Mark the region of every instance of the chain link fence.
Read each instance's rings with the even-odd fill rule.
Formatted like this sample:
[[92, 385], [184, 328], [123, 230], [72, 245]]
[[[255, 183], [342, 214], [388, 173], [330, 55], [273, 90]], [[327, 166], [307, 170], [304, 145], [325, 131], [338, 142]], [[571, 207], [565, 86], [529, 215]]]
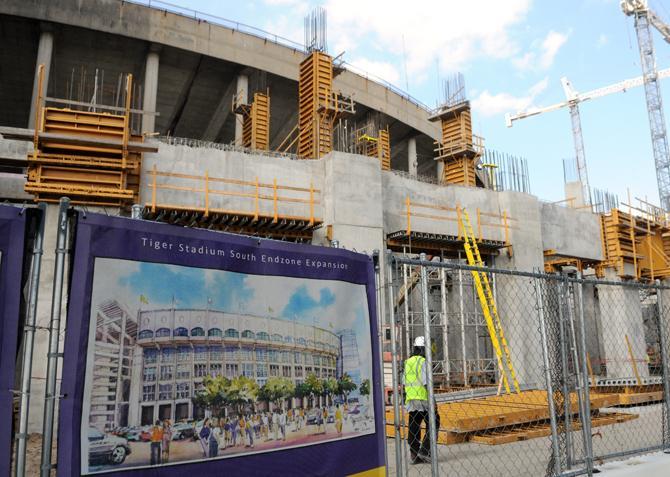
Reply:
[[[670, 288], [663, 285], [584, 279], [578, 273], [554, 275], [470, 267], [456, 261], [428, 261], [388, 255], [385, 282], [386, 333], [384, 337], [386, 394], [387, 398], [386, 423], [389, 475], [406, 476], [555, 476], [592, 475], [595, 466], [607, 460], [669, 447], [668, 397], [668, 347], [670, 315]], [[413, 346], [418, 336], [424, 336], [429, 398], [436, 402], [424, 416], [416, 414], [417, 404], [407, 399], [404, 378], [406, 361], [422, 350]], [[430, 445], [410, 444], [409, 422], [422, 421], [420, 441], [425, 436], [428, 422], [439, 423]]]

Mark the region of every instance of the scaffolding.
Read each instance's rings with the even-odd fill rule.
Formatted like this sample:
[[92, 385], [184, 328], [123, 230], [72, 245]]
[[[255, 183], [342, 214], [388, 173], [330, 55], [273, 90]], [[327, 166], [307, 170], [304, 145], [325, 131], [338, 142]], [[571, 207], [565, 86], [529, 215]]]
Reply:
[[378, 128], [372, 122], [360, 128], [356, 129], [352, 132], [353, 153], [359, 154], [378, 159], [382, 170], [391, 170], [390, 136], [388, 126], [384, 129]]
[[473, 134], [470, 103], [465, 98], [465, 89], [463, 83], [462, 75], [459, 74], [445, 83], [445, 103], [432, 112], [429, 118], [430, 121], [440, 121], [442, 141], [435, 146], [436, 160], [442, 163], [443, 169], [440, 179], [443, 184], [459, 184], [473, 187], [477, 186], [476, 166], [484, 151], [483, 138]]
[[238, 92], [233, 98], [232, 107], [233, 112], [242, 116], [242, 142], [241, 146], [253, 150], [268, 150], [270, 143], [270, 102], [269, 89], [264, 93], [258, 92], [254, 93], [252, 102], [248, 105], [243, 99], [245, 92], [243, 91]]
[[142, 152], [157, 151], [156, 147], [144, 146], [142, 136], [132, 134], [130, 125], [131, 109], [132, 74], [127, 76], [126, 82], [123, 115], [97, 111], [101, 109], [120, 109], [99, 104], [87, 111], [67, 108], [46, 107], [46, 102], [77, 103], [72, 101], [46, 98], [44, 94], [44, 65], [38, 67], [38, 91], [33, 139], [33, 151], [28, 154], [28, 167], [25, 191], [34, 195], [34, 201], [58, 202], [61, 196], [69, 196], [73, 204], [123, 207], [139, 201], [139, 180]]

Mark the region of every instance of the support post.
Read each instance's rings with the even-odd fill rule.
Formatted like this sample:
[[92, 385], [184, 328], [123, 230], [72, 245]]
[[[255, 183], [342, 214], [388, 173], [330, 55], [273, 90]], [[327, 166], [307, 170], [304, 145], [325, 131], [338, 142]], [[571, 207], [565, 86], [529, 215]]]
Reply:
[[428, 393], [429, 421], [429, 432], [431, 463], [431, 476], [435, 477], [439, 476], [437, 447], [437, 436], [435, 406], [433, 379], [432, 352], [432, 344], [430, 326], [430, 317], [428, 305], [428, 294], [427, 275], [425, 263], [426, 259], [425, 253], [421, 253], [420, 258], [422, 263], [420, 266], [420, 281], [422, 300], [422, 310], [425, 342], [426, 376], [426, 385]]
[[403, 471], [402, 452], [402, 439], [400, 409], [399, 382], [398, 359], [398, 353], [396, 339], [397, 324], [396, 322], [394, 306], [393, 280], [392, 257], [390, 250], [387, 250], [386, 257], [388, 296], [389, 319], [388, 324], [390, 329], [391, 347], [393, 399], [394, 425], [394, 441], [396, 468], [396, 475], [399, 476], [405, 475]]
[[58, 221], [57, 242], [55, 253], [55, 260], [49, 333], [49, 342], [47, 358], [47, 373], [46, 380], [41, 457], [41, 468], [40, 473], [41, 477], [50, 477], [52, 468], [52, 445], [54, 425], [55, 404], [57, 397], [57, 369], [59, 354], [60, 323], [62, 303], [62, 297], [64, 278], [65, 260], [67, 253], [68, 219], [68, 212], [70, 199], [64, 197], [60, 200]]
[[133, 204], [131, 208], [131, 218], [136, 219], [141, 219], [142, 217], [142, 206], [139, 204]]
[[[44, 71], [43, 75], [44, 89], [48, 91], [49, 76], [53, 50], [53, 32], [50, 24], [46, 23], [40, 23], [41, 30], [39, 39], [35, 71], [38, 71], [40, 65], [44, 65]], [[39, 94], [38, 75], [36, 74], [34, 79], [28, 123], [28, 128], [33, 127], [37, 111], [36, 107], [37, 103], [37, 99]]]
[[659, 342], [661, 350], [664, 404], [665, 410], [665, 422], [663, 422], [663, 445], [665, 446], [664, 453], [670, 453], [670, 366], [668, 352], [668, 344], [665, 333], [668, 331], [668, 323], [665, 318], [666, 314], [664, 311], [664, 301], [662, 298], [661, 284], [660, 280], [656, 280], [657, 293], [658, 326], [659, 336]]
[[[249, 76], [241, 74], [237, 76], [236, 93], [239, 104], [248, 104], [248, 86]], [[242, 114], [236, 114], [235, 129], [235, 145], [241, 146], [243, 142], [243, 124], [244, 120]]]
[[418, 172], [418, 162], [416, 146], [416, 137], [408, 138], [407, 148], [408, 173], [412, 176], [417, 176]]
[[557, 281], [558, 291], [559, 339], [560, 343], [561, 364], [563, 381], [562, 385], [563, 401], [563, 416], [565, 431], [567, 456], [567, 469], [571, 468], [573, 460], [572, 438], [571, 431], [571, 412], [570, 391], [568, 385], [569, 376], [568, 373], [568, 331], [566, 327], [565, 307], [567, 283], [564, 276], [558, 283]]
[[278, 208], [277, 185], [277, 181], [275, 177], [273, 180], [273, 223], [277, 223], [278, 219]]
[[560, 454], [558, 446], [558, 437], [556, 415], [556, 411], [553, 396], [553, 388], [550, 375], [550, 368], [548, 352], [548, 345], [541, 286], [539, 278], [535, 278], [534, 281], [536, 296], [536, 303], [541, 337], [544, 371], [547, 394], [547, 398], [550, 415], [550, 422], [552, 441], [552, 448], [554, 460], [554, 475], [560, 475]]
[[[385, 402], [384, 383], [384, 371], [382, 338], [383, 334], [383, 329], [382, 325], [383, 321], [382, 317], [383, 299], [382, 293], [383, 287], [381, 269], [381, 258], [379, 249], [374, 249], [372, 254], [375, 276], [376, 302], [376, 307], [377, 315], [376, 319], [377, 325], [377, 336], [379, 356], [380, 382], [378, 388]], [[384, 425], [382, 430], [383, 442], [387, 443], [386, 434], [386, 426]], [[385, 464], [385, 468], [388, 469], [388, 460], [387, 453], [384, 451]]]
[[147, 55], [145, 64], [143, 110], [150, 113], [142, 115], [142, 120], [141, 129], [143, 134], [152, 134], [155, 130], [155, 115], [151, 113], [156, 111], [160, 55], [161, 46], [156, 44], [152, 44]]
[[44, 230], [46, 219], [46, 204], [41, 202], [38, 206], [41, 213], [39, 226], [35, 237], [33, 246], [26, 320], [24, 327], [21, 385], [20, 393], [19, 424], [17, 436], [15, 465], [16, 471], [16, 476], [21, 477], [25, 476], [25, 467], [28, 431], [29, 409], [31, 388], [32, 366], [36, 325], [37, 305], [43, 248]]
[[463, 386], [468, 387], [469, 380], [467, 368], [466, 349], [466, 333], [465, 329], [466, 325], [465, 320], [464, 300], [463, 293], [463, 272], [461, 268], [458, 269], [459, 281], [459, 309], [461, 329], [461, 345], [462, 351], [463, 373]]
[[[579, 348], [581, 348], [581, 354], [575, 348], [575, 365], [580, 367], [577, 373], [578, 377], [578, 383], [581, 388], [582, 428], [584, 447], [584, 461], [588, 477], [593, 475], [593, 458], [592, 443], [591, 420], [590, 397], [589, 368], [590, 364], [586, 346], [584, 317], [583, 298], [583, 283], [581, 272], [577, 272], [577, 277], [579, 281], [574, 284], [572, 288], [577, 287], [577, 300], [580, 337]], [[574, 329], [574, 319], [573, 322], [573, 339], [576, 340]], [[576, 342], [574, 345], [577, 348]]]

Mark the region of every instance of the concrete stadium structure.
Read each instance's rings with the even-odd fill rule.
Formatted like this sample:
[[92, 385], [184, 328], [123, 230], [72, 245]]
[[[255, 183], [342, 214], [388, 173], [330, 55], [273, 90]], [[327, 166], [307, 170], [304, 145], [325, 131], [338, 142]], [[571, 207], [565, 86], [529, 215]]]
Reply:
[[[105, 72], [107, 89], [116, 89], [120, 73], [132, 73], [142, 86], [135, 108], [146, 111], [135, 131], [162, 135], [144, 140], [157, 151], [145, 153], [140, 164], [139, 201], [145, 218], [238, 232], [235, 227], [221, 224], [234, 209], [238, 217], [279, 218], [283, 229], [272, 237], [327, 246], [337, 242], [341, 247], [371, 253], [374, 249], [414, 253], [424, 251], [434, 256], [459, 260], [463, 242], [459, 223], [461, 211], [468, 210], [488, 263], [495, 267], [527, 271], [544, 270], [544, 251], [550, 250], [559, 256], [576, 257], [590, 264], [604, 260], [600, 216], [588, 210], [547, 203], [526, 192], [438, 183], [433, 143], [443, 138], [439, 124], [430, 120], [429, 110], [393, 89], [347, 70], [334, 79], [334, 87], [356, 101], [356, 114], [350, 120], [363, 122], [372, 112], [382, 125], [388, 124], [391, 138], [391, 170], [381, 170], [379, 159], [334, 150], [320, 159], [298, 159], [292, 154], [277, 154], [272, 152], [293, 129], [298, 117], [298, 68], [306, 53], [269, 39], [183, 15], [118, 0], [74, 0], [23, 2], [18, 0], [0, 2], [0, 30], [4, 47], [0, 50], [0, 129], [30, 138], [35, 116], [36, 64], [46, 64], [47, 97], [71, 97], [72, 82], [83, 66], [90, 75], [96, 68]], [[231, 111], [231, 97], [240, 90], [271, 90], [270, 151], [249, 151], [230, 145], [241, 133], [237, 116]], [[0, 198], [14, 201], [32, 200], [33, 196], [24, 192], [26, 157], [33, 147], [31, 141], [0, 138]], [[507, 314], [515, 317], [509, 339], [521, 383], [525, 378], [525, 361], [542, 354], [532, 302]], [[49, 205], [46, 219], [47, 232], [42, 270], [40, 296], [49, 296], [53, 275], [57, 207]], [[33, 399], [31, 399], [30, 432], [41, 431], [46, 360], [34, 360]], [[48, 326], [49, 301], [38, 302], [38, 325]], [[644, 335], [631, 333], [632, 347], [637, 356], [645, 352]], [[47, 352], [47, 333], [38, 334], [36, 343], [37, 357]], [[209, 180], [226, 184], [226, 194], [209, 194]], [[107, 214], [128, 214], [120, 208], [106, 208]], [[497, 295], [505, 295], [505, 280], [497, 284]], [[138, 338], [153, 344], [157, 337]], [[641, 323], [631, 323], [630, 330], [641, 328]], [[468, 306], [477, 310], [474, 298]]]

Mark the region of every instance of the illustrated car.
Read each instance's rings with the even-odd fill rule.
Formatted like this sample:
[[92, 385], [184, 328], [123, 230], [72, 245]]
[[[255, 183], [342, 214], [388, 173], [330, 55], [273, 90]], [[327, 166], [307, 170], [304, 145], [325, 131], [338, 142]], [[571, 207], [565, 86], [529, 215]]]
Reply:
[[131, 450], [126, 439], [116, 436], [110, 434], [106, 434], [101, 432], [95, 428], [90, 427], [88, 432], [89, 448], [89, 462], [103, 462], [115, 465], [122, 464], [131, 452]]
[[316, 424], [318, 420], [318, 418], [321, 413], [322, 412], [318, 409], [310, 409], [306, 414], [306, 424], [310, 425], [311, 424]]
[[193, 438], [195, 434], [195, 430], [194, 426], [188, 423], [178, 423], [173, 426], [172, 431], [172, 440], [181, 440], [189, 438]]

